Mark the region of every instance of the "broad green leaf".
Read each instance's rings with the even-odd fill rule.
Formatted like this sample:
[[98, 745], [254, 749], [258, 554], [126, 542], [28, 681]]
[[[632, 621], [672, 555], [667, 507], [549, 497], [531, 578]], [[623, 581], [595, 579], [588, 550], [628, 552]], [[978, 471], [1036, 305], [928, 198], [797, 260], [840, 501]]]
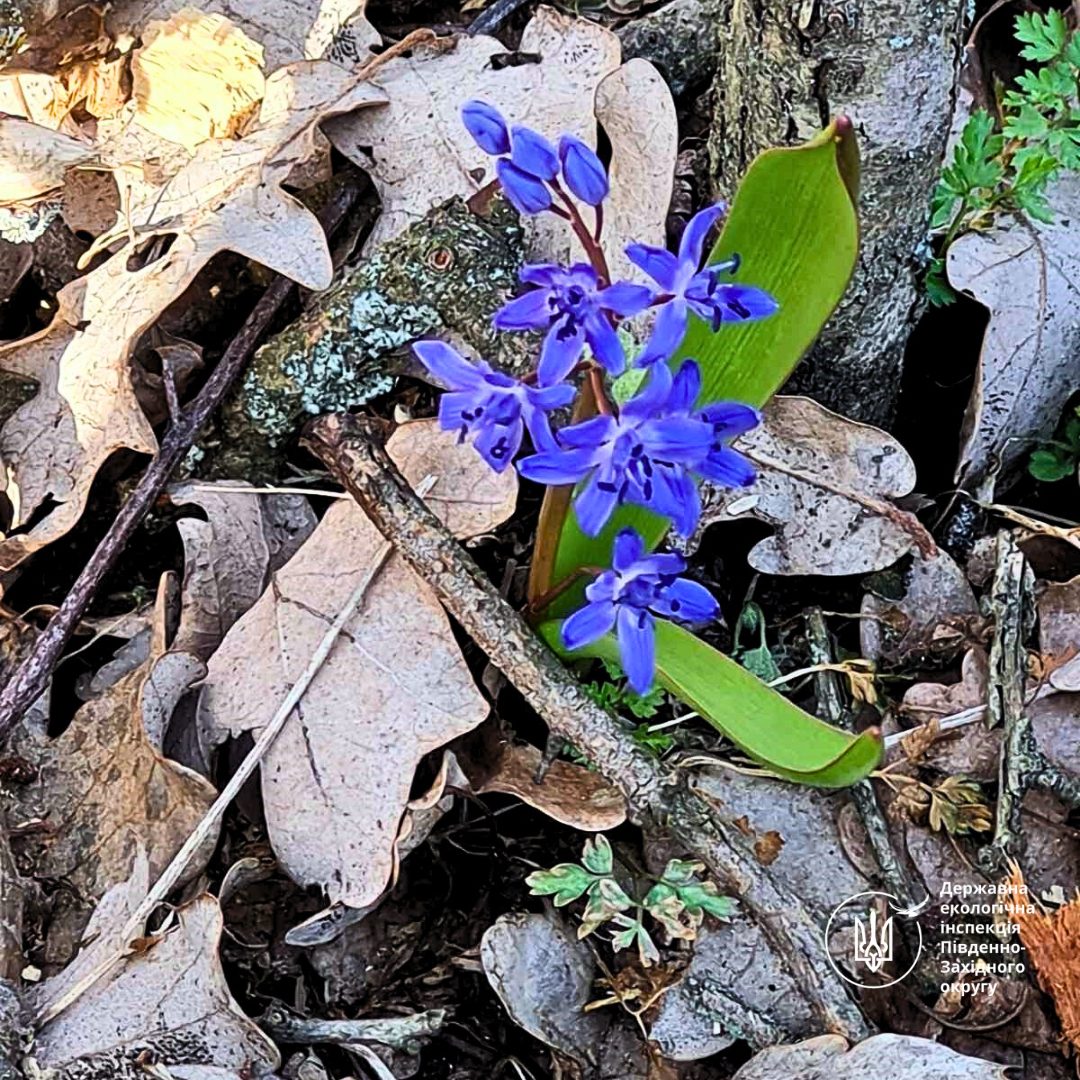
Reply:
[[585, 868], [597, 875], [611, 875], [613, 868], [613, 853], [609, 842], [604, 834], [598, 834], [594, 837], [586, 840], [583, 853], [582, 862]]
[[555, 906], [564, 906], [583, 895], [596, 880], [584, 867], [569, 863], [556, 865], [549, 870], [541, 870], [530, 873], [525, 880], [532, 894], [540, 896], [549, 895], [553, 896]]
[[[656, 620], [656, 661], [658, 682], [701, 715], [753, 759], [780, 776], [802, 784], [830, 788], [848, 786], [865, 777], [878, 765], [883, 748], [877, 731], [864, 732], [856, 736], [813, 717], [755, 678], [738, 664], [686, 630], [666, 620]], [[616, 660], [619, 650], [612, 634], [570, 654], [560, 644], [557, 621], [551, 620], [538, 627], [541, 635], [554, 650], [565, 658], [593, 657]]]
[[[718, 332], [694, 318], [674, 363], [685, 357], [697, 358], [703, 373], [702, 401], [735, 399], [760, 407], [779, 389], [813, 341], [842, 296], [857, 260], [858, 228], [854, 202], [858, 164], [850, 122], [838, 121], [802, 147], [767, 150], [755, 159], [739, 187], [724, 230], [708, 261], [713, 262], [737, 253], [741, 258], [738, 280], [767, 289], [781, 303], [777, 314], [758, 322], [724, 325]], [[654, 548], [668, 528], [668, 520], [634, 507], [622, 507], [599, 537], [591, 539], [582, 534], [569, 508], [568, 490], [548, 489], [538, 533], [529, 595], [534, 601], [582, 566], [609, 566], [612, 538], [618, 529], [632, 524]], [[580, 598], [580, 586], [566, 591], [548, 610], [553, 614], [567, 614]]]

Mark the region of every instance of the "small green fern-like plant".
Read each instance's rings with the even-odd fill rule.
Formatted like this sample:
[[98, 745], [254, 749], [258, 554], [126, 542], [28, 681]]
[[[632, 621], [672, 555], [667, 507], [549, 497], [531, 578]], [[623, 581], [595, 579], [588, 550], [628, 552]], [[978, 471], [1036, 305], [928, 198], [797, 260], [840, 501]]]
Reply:
[[1014, 88], [1004, 93], [1000, 103], [1001, 124], [985, 109], [976, 110], [969, 118], [931, 198], [931, 228], [940, 238], [939, 255], [932, 260], [925, 280], [930, 301], [941, 306], [956, 298], [946, 279], [945, 258], [949, 245], [962, 234], [988, 227], [998, 213], [1017, 212], [1049, 224], [1054, 214], [1045, 194], [1048, 184], [1063, 171], [1080, 169], [1080, 32], [1070, 32], [1062, 12], [1054, 10], [1044, 13], [1020, 14], [1016, 21], [1015, 36], [1023, 45], [1020, 56], [1041, 65], [1018, 76]]
[[577, 936], [582, 939], [607, 923], [618, 928], [612, 935], [612, 945], [616, 952], [636, 945], [642, 966], [648, 967], [660, 960], [660, 953], [645, 923], [645, 915], [649, 916], [663, 927], [672, 939], [694, 940], [707, 914], [722, 919], [730, 918], [734, 905], [732, 898], [719, 895], [715, 883], [698, 878], [704, 867], [703, 863], [673, 859], [669, 861], [661, 876], [639, 902], [631, 897], [614, 877], [614, 856], [609, 842], [602, 833], [585, 842], [581, 863], [565, 863], [531, 873], [525, 880], [534, 896], [552, 896], [555, 906], [562, 907], [582, 898], [586, 900]]

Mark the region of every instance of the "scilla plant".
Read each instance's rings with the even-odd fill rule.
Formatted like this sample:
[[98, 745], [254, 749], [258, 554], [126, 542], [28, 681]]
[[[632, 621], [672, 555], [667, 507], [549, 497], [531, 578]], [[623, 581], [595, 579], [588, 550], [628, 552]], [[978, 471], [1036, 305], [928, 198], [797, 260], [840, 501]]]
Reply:
[[[472, 444], [497, 472], [515, 465], [523, 477], [549, 486], [534, 552], [530, 607], [548, 644], [569, 658], [593, 656], [620, 665], [635, 693], [647, 694], [657, 679], [759, 761], [793, 780], [825, 786], [849, 784], [874, 768], [881, 750], [875, 734], [854, 737], [822, 723], [784, 699], [691, 632], [717, 617], [718, 604], [706, 588], [688, 577], [681, 556], [655, 550], [669, 528], [687, 537], [700, 521], [699, 482], [750, 489], [756, 478], [752, 463], [730, 444], [760, 423], [759, 407], [784, 379], [839, 298], [855, 261], [854, 155], [849, 126], [839, 123], [805, 148], [762, 155], [743, 185], [722, 236], [750, 240], [750, 248], [707, 252], [707, 240], [727, 214], [723, 203], [705, 207], [688, 222], [677, 252], [633, 242], [624, 253], [641, 272], [639, 281], [613, 280], [604, 243], [604, 207], [611, 189], [605, 167], [591, 147], [569, 133], [552, 142], [542, 133], [509, 123], [491, 104], [471, 100], [462, 109], [463, 123], [493, 164], [502, 195], [523, 215], [552, 214], [566, 221], [581, 247], [582, 259], [570, 265], [530, 264], [521, 270], [522, 291], [493, 316], [497, 330], [543, 334], [535, 370], [520, 380], [464, 357], [442, 341], [419, 341], [413, 348], [433, 378], [446, 388], [438, 408], [441, 426]], [[767, 212], [788, 222], [802, 239], [833, 246], [814, 266], [773, 224], [747, 232], [745, 189], [761, 166], [750, 218], [760, 214], [769, 192], [777, 201]], [[635, 355], [627, 355], [620, 322], [650, 313], [652, 331]], [[573, 420], [555, 430], [551, 413], [573, 403]], [[747, 337], [746, 329], [782, 323], [779, 330]], [[716, 346], [731, 335], [727, 356]]]

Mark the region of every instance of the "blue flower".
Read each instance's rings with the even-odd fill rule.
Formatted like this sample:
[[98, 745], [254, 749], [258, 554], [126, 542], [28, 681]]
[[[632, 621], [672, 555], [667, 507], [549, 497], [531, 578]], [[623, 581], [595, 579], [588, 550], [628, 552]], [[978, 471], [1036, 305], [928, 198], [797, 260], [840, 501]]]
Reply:
[[606, 170], [594, 151], [580, 139], [565, 133], [560, 140], [558, 149], [563, 175], [566, 185], [573, 194], [588, 205], [597, 206], [607, 197], [610, 189]]
[[485, 361], [469, 362], [448, 345], [440, 341], [422, 341], [413, 344], [413, 350], [429, 372], [450, 390], [440, 398], [439, 418], [442, 429], [459, 431], [459, 442], [475, 435], [475, 448], [497, 473], [505, 470], [521, 446], [524, 430], [528, 429], [535, 447], [541, 451], [556, 447], [546, 413], [551, 410], [569, 404], [575, 394], [572, 386], [564, 385], [541, 389], [530, 387], [511, 377], [495, 371]]
[[601, 364], [614, 375], [620, 374], [626, 364], [623, 349], [608, 313], [621, 317], [636, 315], [649, 305], [652, 293], [645, 287], [622, 282], [602, 289], [596, 271], [587, 264], [580, 263], [568, 268], [552, 264], [525, 266], [520, 275], [523, 282], [536, 287], [505, 305], [494, 317], [495, 328], [503, 330], [547, 330], [538, 367], [538, 382], [542, 387], [561, 382], [579, 360], [586, 345]]
[[686, 569], [686, 562], [676, 554], [644, 555], [643, 539], [630, 527], [616, 534], [613, 549], [613, 569], [602, 572], [586, 589], [587, 603], [563, 622], [560, 633], [563, 646], [574, 651], [616, 629], [621, 665], [632, 688], [639, 694], [647, 693], [653, 682], [655, 667], [655, 615], [696, 623], [711, 621], [717, 616], [718, 604], [706, 588], [694, 581], [677, 576]]
[[697, 465], [695, 471], [703, 477], [726, 487], [749, 487], [757, 477], [750, 461], [728, 445], [731, 441], [757, 427], [761, 420], [760, 413], [747, 404], [731, 401], [713, 403], [702, 409], [695, 409], [700, 396], [702, 383], [700, 368], [695, 361], [687, 360], [681, 366], [673, 381], [672, 389], [665, 406], [668, 416], [693, 416], [709, 424], [713, 434], [712, 446], [708, 454]]
[[720, 282], [720, 275], [736, 271], [740, 262], [736, 256], [699, 270], [705, 240], [710, 230], [726, 209], [722, 203], [700, 210], [687, 224], [676, 255], [664, 249], [641, 244], [631, 244], [625, 249], [629, 258], [655, 280], [660, 289], [660, 307], [650, 339], [637, 362], [640, 367], [670, 357], [685, 335], [690, 310], [710, 323], [715, 331], [723, 322], [759, 319], [774, 313], [778, 307], [776, 300], [764, 290], [752, 286]]
[[696, 471], [713, 449], [716, 435], [710, 422], [683, 413], [669, 412], [667, 408], [674, 382], [666, 364], [654, 365], [648, 385], [624, 405], [618, 417], [602, 415], [568, 427], [559, 432], [560, 448], [546, 449], [519, 462], [519, 472], [527, 478], [550, 486], [585, 482], [573, 501], [578, 521], [585, 535], [597, 536], [618, 504], [633, 502], [670, 518], [678, 534], [691, 534], [700, 516], [700, 498], [690, 471]]
[[510, 135], [505, 119], [492, 105], [476, 100], [471, 100], [462, 107], [462, 119], [466, 128], [483, 151], [491, 155], [500, 155], [509, 153], [511, 148]]

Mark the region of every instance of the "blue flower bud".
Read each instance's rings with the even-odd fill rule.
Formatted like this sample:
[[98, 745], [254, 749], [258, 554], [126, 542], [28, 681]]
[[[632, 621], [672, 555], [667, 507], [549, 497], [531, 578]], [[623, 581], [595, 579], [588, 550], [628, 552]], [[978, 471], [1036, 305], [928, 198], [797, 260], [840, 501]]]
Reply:
[[489, 155], [501, 155], [510, 152], [510, 136], [507, 124], [501, 114], [492, 106], [479, 100], [471, 100], [464, 105], [461, 111], [462, 119], [466, 128], [480, 147]]
[[602, 163], [593, 150], [581, 140], [569, 134], [564, 134], [559, 143], [559, 155], [562, 165], [563, 176], [570, 191], [582, 201], [593, 206], [599, 205], [608, 194], [610, 189], [607, 173]]
[[552, 195], [545, 183], [517, 166], [505, 158], [500, 158], [496, 164], [496, 171], [503, 190], [507, 198], [519, 213], [526, 215], [537, 214], [549, 208], [552, 204]]
[[516, 124], [512, 130], [512, 145], [511, 160], [517, 168], [537, 178], [548, 181], [556, 179], [559, 169], [559, 160], [555, 149], [547, 139], [536, 131]]

